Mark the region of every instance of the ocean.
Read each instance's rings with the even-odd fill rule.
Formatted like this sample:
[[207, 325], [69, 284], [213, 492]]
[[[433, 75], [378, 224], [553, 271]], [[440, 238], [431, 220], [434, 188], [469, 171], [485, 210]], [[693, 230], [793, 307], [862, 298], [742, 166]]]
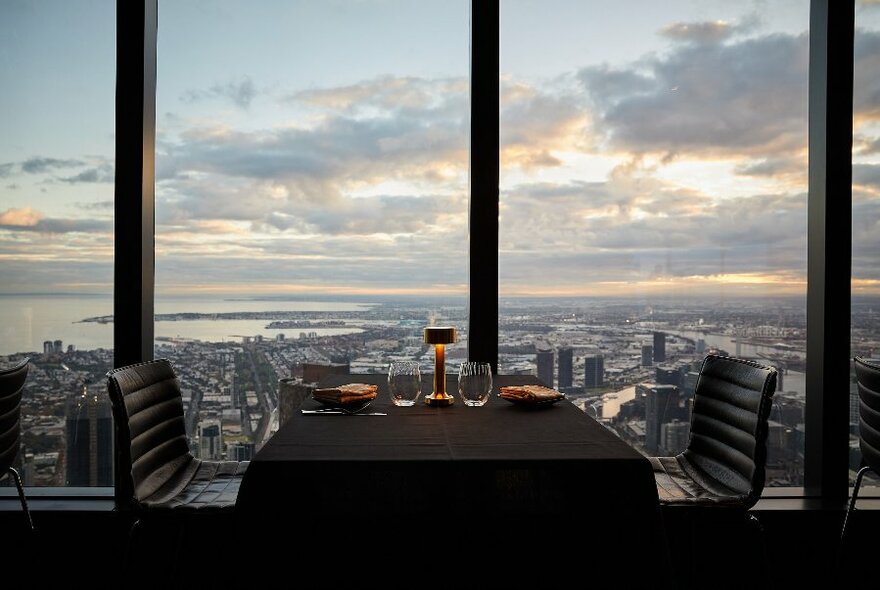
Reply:
[[[112, 298], [108, 296], [60, 295], [2, 295], [0, 299], [0, 355], [28, 352], [43, 352], [43, 341], [61, 340], [64, 349], [71, 345], [80, 350], [112, 347], [113, 323], [81, 322], [85, 318], [112, 315]], [[214, 342], [239, 341], [241, 336], [261, 335], [266, 338], [273, 338], [281, 332], [290, 338], [297, 338], [300, 332], [314, 332], [322, 336], [361, 332], [356, 327], [266, 329], [270, 320], [207, 319], [203, 320], [156, 321], [154, 336], [164, 338], [180, 337]], [[367, 310], [374, 304], [366, 303], [323, 301], [235, 300], [216, 298], [156, 298], [156, 314], [187, 313], [220, 313], [264, 311], [299, 311], [346, 312]]]

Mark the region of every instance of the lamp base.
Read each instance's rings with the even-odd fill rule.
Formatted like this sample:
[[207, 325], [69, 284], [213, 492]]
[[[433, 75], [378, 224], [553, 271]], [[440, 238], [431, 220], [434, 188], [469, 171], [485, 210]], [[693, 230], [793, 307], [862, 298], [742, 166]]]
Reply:
[[430, 396], [425, 397], [424, 402], [428, 405], [434, 407], [443, 407], [452, 405], [454, 402], [454, 398], [444, 392], [439, 394], [435, 393]]

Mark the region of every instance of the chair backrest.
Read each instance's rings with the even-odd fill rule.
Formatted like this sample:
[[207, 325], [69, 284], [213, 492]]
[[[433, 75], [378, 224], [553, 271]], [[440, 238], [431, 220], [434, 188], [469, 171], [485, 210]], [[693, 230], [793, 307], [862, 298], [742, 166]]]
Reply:
[[709, 354], [703, 362], [696, 385], [688, 446], [682, 454], [688, 463], [699, 470], [703, 479], [709, 478], [743, 497], [742, 507], [750, 509], [759, 499], [764, 487], [767, 449], [766, 443], [772, 398], [776, 388], [777, 373], [775, 369], [748, 360]]
[[112, 403], [115, 426], [115, 491], [117, 508], [134, 509], [194, 459], [187, 444], [182, 398], [177, 378], [168, 359], [159, 359], [115, 369], [107, 373], [109, 395]]
[[870, 466], [876, 473], [880, 473], [880, 360], [871, 360], [860, 357], [855, 357], [854, 361], [859, 397], [859, 440], [862, 457], [866, 465]]
[[20, 442], [20, 417], [22, 392], [29, 370], [29, 359], [25, 358], [13, 367], [0, 371], [0, 477], [2, 477], [12, 465], [18, 453]]

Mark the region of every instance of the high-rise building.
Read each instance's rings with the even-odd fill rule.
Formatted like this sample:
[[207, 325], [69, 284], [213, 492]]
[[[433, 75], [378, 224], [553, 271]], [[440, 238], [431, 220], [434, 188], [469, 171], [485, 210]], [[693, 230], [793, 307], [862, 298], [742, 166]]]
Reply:
[[662, 384], [675, 385], [681, 388], [684, 385], [683, 380], [683, 374], [679, 368], [668, 366], [658, 366], [655, 370], [655, 379], [658, 384]]
[[105, 390], [98, 385], [84, 385], [82, 394], [68, 403], [66, 413], [66, 485], [82, 487], [113, 486], [113, 426], [111, 406]]
[[660, 438], [662, 447], [660, 450], [664, 456], [673, 456], [684, 450], [687, 446], [689, 434], [689, 423], [685, 421], [675, 419], [671, 422], [663, 423], [660, 429]]
[[199, 455], [201, 459], [214, 460], [218, 460], [222, 458], [222, 433], [220, 424], [214, 421], [200, 423], [198, 427], [199, 435]]
[[653, 362], [653, 348], [651, 344], [643, 344], [641, 347], [641, 365], [644, 367], [648, 367], [652, 366]]
[[661, 426], [666, 422], [671, 422], [675, 413], [675, 406], [677, 402], [678, 388], [672, 385], [665, 385], [653, 383], [644, 383], [636, 385], [638, 395], [643, 395], [645, 399], [645, 447], [648, 452], [655, 455], [661, 448]]
[[604, 386], [604, 357], [601, 355], [585, 356], [585, 377], [584, 388], [595, 388]]
[[689, 371], [684, 374], [683, 381], [683, 392], [686, 397], [693, 397], [695, 393], [697, 382], [699, 378], [699, 371]]
[[54, 350], [52, 341], [47, 340], [43, 342], [43, 351], [44, 355], [52, 355]]
[[255, 444], [252, 442], [241, 442], [237, 443], [231, 443], [227, 445], [227, 460], [232, 461], [248, 461], [252, 460], [255, 453]]
[[553, 350], [541, 350], [539, 349], [536, 354], [537, 375], [538, 379], [546, 385], [550, 387], [554, 386], [553, 374], [554, 370], [554, 355]]
[[557, 352], [557, 369], [558, 373], [557, 378], [557, 386], [560, 388], [571, 387], [573, 383], [573, 349], [570, 347], [562, 347]]
[[653, 332], [653, 359], [655, 363], [661, 363], [666, 361], [666, 334], [663, 332]]
[[55, 340], [53, 343], [53, 352], [59, 354], [63, 353], [63, 344], [62, 340]]

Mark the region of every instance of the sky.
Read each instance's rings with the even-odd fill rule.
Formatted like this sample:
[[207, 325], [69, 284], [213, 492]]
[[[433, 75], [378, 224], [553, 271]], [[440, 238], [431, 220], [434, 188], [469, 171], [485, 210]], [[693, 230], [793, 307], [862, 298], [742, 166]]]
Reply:
[[[249, 1], [159, 1], [156, 185], [156, 288], [158, 294], [284, 295], [397, 294], [464, 295], [468, 281], [468, 225], [469, 2], [458, 0]], [[501, 1], [501, 146], [500, 291], [503, 296], [804, 295], [806, 287], [806, 230], [808, 1]], [[31, 2], [8, 0], [0, 5], [0, 88], [0, 193], [0, 292], [112, 292], [112, 259], [115, 1]], [[853, 292], [880, 292], [880, 269], [877, 265], [880, 171], [880, 5], [867, 1], [857, 6], [854, 167]]]

